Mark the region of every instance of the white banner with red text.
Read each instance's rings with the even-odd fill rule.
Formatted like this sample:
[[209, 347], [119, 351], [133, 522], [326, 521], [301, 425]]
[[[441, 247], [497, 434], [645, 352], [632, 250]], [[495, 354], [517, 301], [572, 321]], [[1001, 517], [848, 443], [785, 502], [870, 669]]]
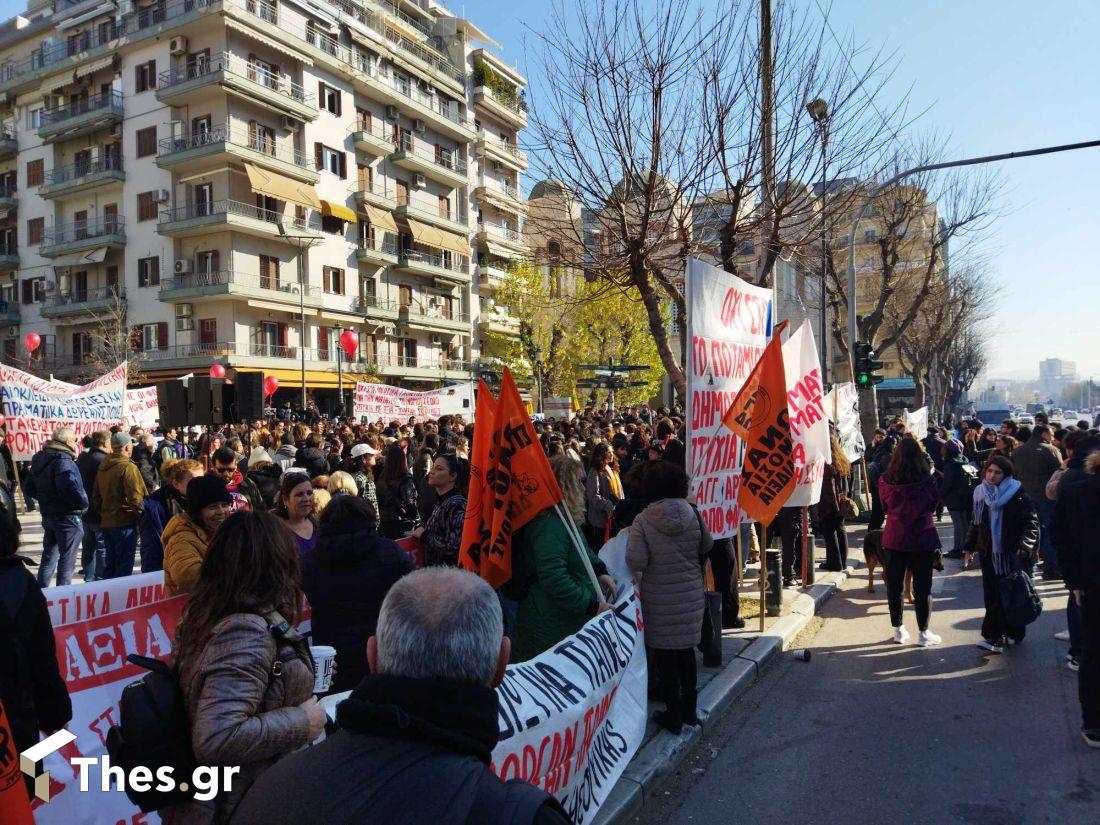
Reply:
[[463, 415], [467, 421], [472, 421], [474, 410], [474, 382], [455, 383], [438, 389], [420, 392], [384, 384], [358, 382], [356, 386], [354, 414], [357, 418], [366, 417], [369, 421], [381, 420], [385, 421], [398, 420], [404, 423], [410, 416], [420, 420], [435, 419], [442, 415]]
[[826, 409], [837, 430], [838, 439], [846, 456], [850, 462], [858, 462], [865, 454], [865, 443], [861, 429], [858, 392], [853, 382], [845, 382], [834, 385], [826, 397]]
[[716, 538], [731, 538], [745, 517], [737, 503], [743, 450], [741, 442], [721, 420], [759, 359], [767, 343], [773, 320], [771, 291], [748, 283], [735, 275], [696, 259], [688, 259], [686, 280], [688, 353], [687, 370], [687, 464], [691, 485], [691, 494], [711, 534]]
[[806, 320], [790, 336], [782, 346], [787, 392], [787, 402], [792, 440], [796, 487], [784, 506], [801, 507], [816, 504], [820, 499], [825, 464], [832, 459], [827, 415], [825, 410], [819, 358], [810, 322]]

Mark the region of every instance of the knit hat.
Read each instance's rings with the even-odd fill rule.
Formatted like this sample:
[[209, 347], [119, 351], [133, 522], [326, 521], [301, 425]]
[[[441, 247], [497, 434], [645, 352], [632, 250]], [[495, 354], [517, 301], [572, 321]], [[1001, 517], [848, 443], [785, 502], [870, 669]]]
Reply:
[[962, 442], [957, 439], [951, 439], [946, 444], [946, 449], [948, 454], [953, 455], [959, 455], [963, 453], [964, 449]]
[[120, 431], [113, 434], [111, 438], [111, 444], [113, 449], [119, 449], [124, 447], [133, 443], [132, 437], [126, 431]]
[[233, 500], [226, 488], [225, 482], [215, 475], [204, 475], [192, 479], [187, 485], [187, 513], [193, 518], [198, 518], [203, 508], [211, 504], [221, 502], [232, 505]]
[[247, 465], [249, 469], [258, 464], [264, 462], [274, 463], [273, 457], [262, 447], [256, 447], [250, 453]]

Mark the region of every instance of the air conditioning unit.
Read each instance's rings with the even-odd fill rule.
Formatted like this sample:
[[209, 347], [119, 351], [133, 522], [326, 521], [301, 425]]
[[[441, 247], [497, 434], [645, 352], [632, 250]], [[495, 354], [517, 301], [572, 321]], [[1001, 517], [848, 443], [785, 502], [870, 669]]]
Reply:
[[171, 55], [182, 55], [188, 53], [188, 39], [183, 36], [177, 36], [170, 39], [169, 44], [169, 50]]
[[193, 305], [190, 303], [181, 303], [175, 305], [175, 317], [180, 318], [191, 317], [193, 313]]
[[128, 15], [133, 13], [133, 0], [119, 0], [118, 5], [118, 14], [120, 17]]
[[385, 112], [386, 114], [386, 118], [390, 120], [397, 120], [400, 114], [398, 107], [394, 105], [387, 105]]
[[173, 270], [176, 275], [190, 274], [193, 270], [193, 263], [191, 259], [176, 259], [174, 263], [174, 268]]
[[160, 189], [157, 194], [157, 202], [162, 204], [166, 204], [170, 201], [171, 195], [170, 190], [166, 189]]
[[424, 188], [426, 185], [426, 180], [425, 176], [421, 173], [416, 173], [414, 177], [414, 185], [418, 188]]
[[289, 115], [282, 115], [282, 126], [283, 128], [292, 132], [296, 132], [300, 126], [300, 122], [295, 118]]
[[420, 119], [414, 119], [414, 130], [417, 132], [422, 133], [426, 131], [426, 124], [424, 120]]
[[431, 334], [430, 339], [430, 343], [434, 345], [440, 345], [442, 342], [442, 336], [436, 332], [435, 334]]
[[178, 317], [175, 321], [175, 327], [177, 332], [186, 332], [194, 330], [194, 319], [190, 317]]
[[298, 284], [288, 283], [289, 284], [284, 284], [279, 287], [280, 291], [296, 295], [300, 293], [300, 288]]

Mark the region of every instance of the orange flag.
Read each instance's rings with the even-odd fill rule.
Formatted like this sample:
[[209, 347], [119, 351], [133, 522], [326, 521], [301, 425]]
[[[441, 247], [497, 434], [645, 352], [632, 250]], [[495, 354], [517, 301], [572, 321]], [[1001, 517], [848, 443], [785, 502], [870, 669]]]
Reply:
[[0, 821], [6, 825], [35, 825], [26, 785], [20, 769], [20, 756], [2, 703], [0, 703]]
[[491, 537], [491, 493], [488, 486], [488, 473], [496, 461], [496, 453], [493, 447], [497, 406], [485, 381], [479, 381], [476, 400], [472, 452], [470, 458], [470, 474], [466, 513], [460, 545], [459, 564], [463, 568], [482, 575], [483, 548], [487, 546]]
[[755, 367], [723, 418], [723, 423], [746, 442], [738, 495], [739, 504], [748, 515], [758, 522], [768, 524], [794, 491], [796, 484], [792, 454], [793, 446], [790, 430], [781, 335], [785, 321], [774, 330], [772, 338]]

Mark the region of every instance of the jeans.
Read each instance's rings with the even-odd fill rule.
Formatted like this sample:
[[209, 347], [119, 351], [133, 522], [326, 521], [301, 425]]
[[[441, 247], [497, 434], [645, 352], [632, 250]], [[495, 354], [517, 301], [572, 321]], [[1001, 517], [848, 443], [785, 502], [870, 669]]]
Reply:
[[912, 582], [918, 629], [924, 631], [928, 629], [931, 603], [930, 596], [935, 552], [902, 552], [889, 549], [886, 567], [887, 589], [889, 611], [892, 626], [896, 628], [902, 626], [902, 597], [906, 570], [912, 571]]
[[106, 548], [103, 531], [100, 525], [86, 521], [84, 523], [83, 547], [81, 561], [84, 571], [84, 578], [86, 582], [96, 580], [103, 577], [106, 569]]
[[56, 582], [58, 586], [70, 584], [82, 542], [83, 528], [80, 516], [76, 515], [42, 516], [43, 536], [43, 551], [37, 578], [38, 583], [42, 588], [49, 587], [56, 569]]
[[1044, 577], [1059, 576], [1057, 549], [1053, 542], [1051, 526], [1054, 516], [1055, 504], [1044, 496], [1034, 502], [1040, 522], [1040, 549], [1044, 563], [1043, 570]]
[[651, 649], [651, 661], [656, 665], [663, 699], [666, 705], [666, 723], [674, 728], [685, 723], [694, 725], [697, 720], [697, 677], [695, 653], [694, 648], [675, 650]]
[[135, 526], [103, 528], [106, 547], [106, 569], [102, 578], [114, 578], [132, 575], [137, 549], [137, 531]]
[[844, 529], [844, 521], [841, 516], [837, 515], [821, 520], [821, 529], [824, 535], [826, 550], [825, 567], [831, 571], [840, 571], [846, 569], [847, 563], [848, 547], [846, 533]]
[[1081, 656], [1082, 646], [1082, 630], [1080, 609], [1072, 592], [1068, 596], [1067, 613], [1067, 625], [1070, 638], [1068, 654], [1079, 661]]
[[1079, 661], [1079, 699], [1082, 709], [1083, 729], [1100, 731], [1100, 588], [1088, 588], [1083, 591], [1082, 600], [1079, 610], [1082, 638], [1082, 648]]
[[785, 507], [780, 509], [772, 525], [771, 530], [778, 530], [781, 542], [782, 556], [782, 574], [783, 578], [786, 582], [796, 576], [801, 576], [802, 568], [802, 533], [801, 508], [793, 507]]
[[966, 535], [969, 529], [972, 518], [972, 512], [969, 508], [962, 510], [949, 510], [949, 514], [952, 522], [953, 530], [953, 543], [952, 552], [961, 552], [965, 544]]

